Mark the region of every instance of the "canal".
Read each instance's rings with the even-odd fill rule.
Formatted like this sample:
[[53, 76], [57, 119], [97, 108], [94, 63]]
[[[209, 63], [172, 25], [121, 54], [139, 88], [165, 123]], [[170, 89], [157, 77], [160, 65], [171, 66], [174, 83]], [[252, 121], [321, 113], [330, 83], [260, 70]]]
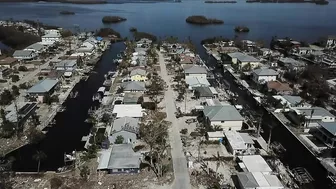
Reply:
[[79, 92], [77, 98], [69, 98], [64, 103], [66, 110], [57, 114], [55, 118], [56, 124], [54, 127], [50, 128], [44, 139], [37, 144], [33, 144], [27, 145], [7, 155], [7, 157], [13, 156], [15, 159], [13, 166], [14, 171], [32, 172], [37, 170], [37, 162], [33, 160], [32, 156], [36, 153], [37, 150], [42, 151], [47, 155], [47, 158], [41, 162], [41, 171], [46, 170], [51, 171], [63, 166], [64, 162], [63, 158], [65, 153], [69, 153], [75, 150], [82, 150], [84, 145], [81, 141], [82, 136], [86, 135], [90, 132], [91, 124], [85, 122], [88, 116], [88, 111], [93, 104], [92, 97], [98, 89], [103, 83], [105, 74], [110, 70], [115, 71], [117, 66], [113, 63], [113, 59], [117, 57], [117, 54], [125, 48], [123, 43], [117, 43], [111, 45], [110, 49], [106, 50], [94, 69], [95, 73], [91, 74], [88, 80], [79, 82], [75, 87], [74, 90]]

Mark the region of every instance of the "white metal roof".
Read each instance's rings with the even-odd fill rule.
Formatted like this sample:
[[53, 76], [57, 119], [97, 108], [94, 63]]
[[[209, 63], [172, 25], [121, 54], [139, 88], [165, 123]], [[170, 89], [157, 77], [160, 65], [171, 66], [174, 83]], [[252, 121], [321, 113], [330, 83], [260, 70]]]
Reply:
[[246, 150], [247, 148], [245, 144], [243, 139], [239, 133], [235, 131], [227, 131], [226, 130], [225, 135], [233, 150]]
[[245, 166], [249, 172], [272, 172], [272, 170], [264, 159], [259, 155], [251, 155], [249, 156], [244, 156], [240, 157], [240, 158], [245, 165]]
[[223, 138], [224, 136], [224, 135], [223, 131], [216, 131], [212, 132], [207, 132], [208, 137], [211, 138]]
[[260, 187], [269, 187], [270, 185], [267, 181], [264, 176], [261, 172], [252, 172], [252, 174], [254, 178], [259, 186]]
[[113, 109], [113, 114], [117, 114], [117, 118], [124, 117], [128, 117], [139, 118], [143, 116], [142, 108], [140, 104], [117, 104], [119, 105], [115, 105]]

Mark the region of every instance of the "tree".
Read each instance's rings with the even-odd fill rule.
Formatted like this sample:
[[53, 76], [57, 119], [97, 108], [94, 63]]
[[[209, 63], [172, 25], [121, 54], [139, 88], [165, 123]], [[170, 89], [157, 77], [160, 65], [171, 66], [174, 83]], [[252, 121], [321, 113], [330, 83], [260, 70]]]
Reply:
[[2, 120], [1, 128], [2, 132], [2, 136], [6, 138], [12, 137], [16, 130], [15, 125], [15, 124], [7, 120], [5, 112], [2, 108], [0, 111], [0, 115]]
[[124, 137], [120, 135], [119, 135], [116, 137], [115, 144], [122, 144], [124, 141]]
[[25, 66], [19, 66], [18, 69], [18, 71], [23, 71], [24, 72], [28, 71], [28, 68]]
[[20, 95], [19, 88], [15, 85], [13, 85], [12, 88], [12, 93], [15, 97]]
[[104, 113], [101, 120], [103, 121], [101, 122], [105, 122], [103, 123], [108, 124], [111, 119], [111, 115], [107, 113]]
[[63, 181], [59, 178], [57, 177], [53, 177], [55, 178], [51, 178], [50, 181], [50, 185], [51, 189], [58, 189], [63, 185]]
[[40, 151], [35, 151], [37, 152], [33, 155], [33, 159], [38, 162], [37, 169], [38, 174], [40, 171], [40, 165], [41, 161], [42, 161], [47, 158], [46, 154], [44, 152]]
[[40, 131], [38, 130], [33, 126], [31, 126], [28, 131], [27, 138], [29, 142], [33, 144], [37, 144], [39, 142], [43, 139], [44, 139], [45, 135]]
[[19, 83], [19, 88], [22, 89], [28, 89], [30, 87], [26, 84], [28, 83], [21, 83], [20, 85]]
[[16, 82], [20, 80], [20, 77], [17, 75], [13, 75], [11, 76], [12, 82]]
[[157, 73], [151, 75], [150, 85], [146, 86], [147, 92], [147, 94], [152, 101], [156, 104], [158, 104], [162, 99], [161, 97], [165, 88], [166, 83], [165, 82]]
[[143, 119], [142, 123], [140, 125], [140, 135], [143, 140], [149, 145], [150, 150], [148, 156], [147, 163], [153, 170], [157, 177], [162, 177], [164, 172], [163, 158], [167, 158], [166, 151], [168, 147], [167, 141], [168, 135], [168, 127], [171, 123], [165, 120], [166, 116], [165, 112], [160, 112], [156, 110], [152, 111], [149, 111], [147, 115]]
[[6, 90], [3, 91], [0, 96], [0, 105], [9, 105], [14, 99], [14, 98], [10, 91], [6, 89]]
[[80, 174], [81, 178], [85, 181], [87, 181], [90, 174], [90, 170], [89, 170], [88, 166], [84, 165], [80, 170]]

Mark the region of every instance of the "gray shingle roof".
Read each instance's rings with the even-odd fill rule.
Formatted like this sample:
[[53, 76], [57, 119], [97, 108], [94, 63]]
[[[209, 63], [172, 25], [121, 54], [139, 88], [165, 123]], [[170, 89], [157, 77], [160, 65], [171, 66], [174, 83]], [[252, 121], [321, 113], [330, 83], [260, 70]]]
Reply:
[[212, 97], [213, 95], [213, 94], [209, 87], [195, 87], [194, 90], [199, 92], [200, 97]]
[[32, 44], [25, 48], [28, 49], [33, 49], [37, 51], [39, 51], [45, 47], [43, 45], [38, 43], [33, 43], [35, 44]]
[[319, 122], [320, 127], [321, 126], [333, 135], [336, 136], [336, 122]]
[[116, 132], [123, 130], [132, 132], [137, 133], [138, 133], [139, 129], [139, 119], [135, 118], [127, 117], [121, 117], [123, 118], [119, 118], [115, 120], [114, 119], [113, 126], [112, 130]]
[[314, 107], [308, 108], [304, 107], [300, 108], [302, 107], [298, 108], [294, 108], [297, 110], [299, 110], [299, 111], [307, 116], [310, 116], [312, 111], [313, 110], [314, 110], [313, 115], [314, 116], [323, 116], [336, 117], [327, 110], [321, 107]]
[[184, 72], [187, 74], [207, 74], [207, 71], [205, 67], [196, 65], [192, 65], [194, 66], [185, 66], [184, 68]]
[[239, 61], [244, 62], [258, 62], [259, 60], [252, 56], [250, 56], [246, 54], [239, 52], [235, 52], [233, 53], [229, 53], [228, 56], [230, 56], [232, 58], [237, 58]]
[[48, 79], [44, 79], [46, 80], [43, 80], [35, 84], [34, 86], [27, 90], [27, 93], [45, 93], [50, 91], [58, 82], [58, 80]]
[[74, 67], [72, 66], [76, 65], [77, 60], [63, 60], [57, 64], [56, 67]]
[[130, 76], [138, 75], [145, 76], [146, 76], [146, 70], [138, 68], [133, 70], [132, 70], [130, 74]]
[[257, 69], [253, 70], [253, 74], [254, 73], [259, 76], [277, 76], [278, 74], [275, 70], [271, 69], [264, 69], [260, 68], [262, 69]]
[[295, 105], [301, 102], [302, 100], [303, 99], [299, 96], [284, 95], [282, 97], [286, 100], [292, 105]]
[[236, 109], [234, 106], [228, 105], [225, 105], [221, 106], [205, 106], [203, 111], [204, 115], [208, 117], [210, 120], [211, 121], [243, 121], [244, 119]]
[[110, 157], [108, 164], [108, 168], [111, 169], [115, 169], [134, 168], [139, 168], [140, 166], [140, 161], [141, 155], [137, 153], [134, 152], [132, 148], [132, 144], [114, 144], [112, 148], [112, 149]]
[[13, 57], [21, 57], [28, 56], [34, 52], [31, 50], [16, 50], [13, 55]]
[[121, 84], [121, 87], [126, 91], [144, 91], [145, 89], [145, 83], [136, 81], [131, 81], [129, 82], [125, 82]]
[[242, 173], [237, 173], [238, 178], [244, 189], [245, 188], [255, 188], [259, 187], [259, 185], [252, 174], [253, 173], [248, 172], [246, 173], [240, 172]]

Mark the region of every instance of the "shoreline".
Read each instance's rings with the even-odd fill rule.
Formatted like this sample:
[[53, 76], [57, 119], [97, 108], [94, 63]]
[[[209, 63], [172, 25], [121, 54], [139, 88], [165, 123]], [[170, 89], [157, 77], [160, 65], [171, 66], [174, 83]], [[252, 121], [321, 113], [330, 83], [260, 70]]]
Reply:
[[52, 0], [48, 1], [30, 0], [0, 0], [0, 4], [3, 3], [40, 3], [38, 2], [47, 3], [56, 3], [73, 4], [103, 4], [107, 4], [107, 1], [105, 0]]

